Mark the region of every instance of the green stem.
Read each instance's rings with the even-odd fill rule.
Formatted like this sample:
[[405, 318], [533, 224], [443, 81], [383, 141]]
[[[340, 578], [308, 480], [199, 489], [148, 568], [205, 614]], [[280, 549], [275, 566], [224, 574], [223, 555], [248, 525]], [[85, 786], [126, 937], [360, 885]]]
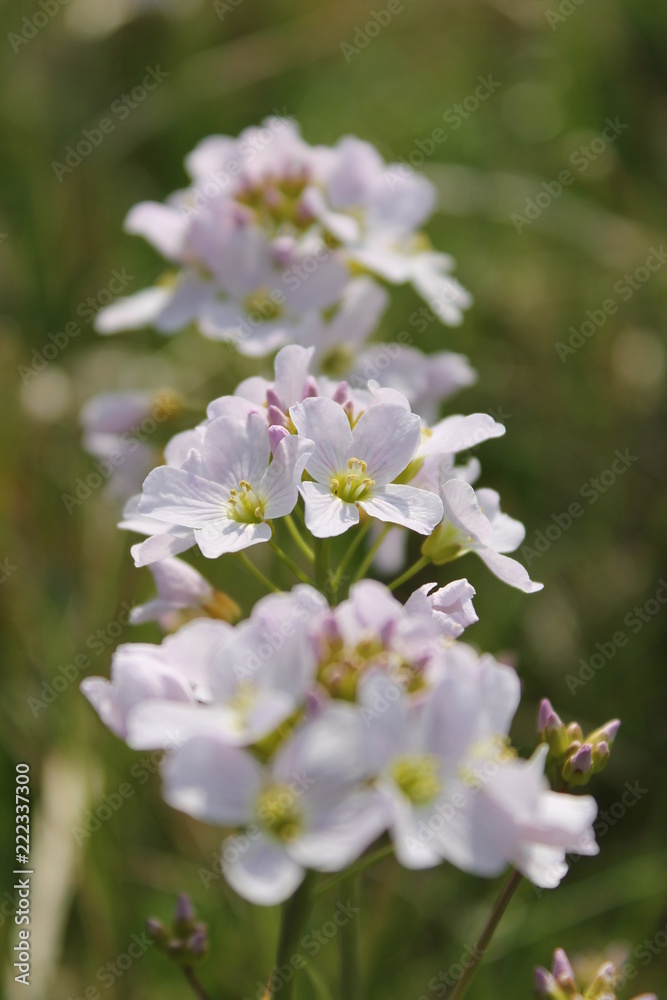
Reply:
[[431, 561], [427, 556], [423, 556], [400, 576], [391, 583], [389, 585], [389, 589], [393, 591], [409, 580], [422, 569], [426, 567]]
[[302, 571], [290, 557], [286, 555], [272, 538], [268, 543], [272, 550], [278, 557], [292, 572], [301, 582], [312, 585], [312, 581], [310, 577]]
[[193, 968], [189, 966], [184, 966], [183, 971], [186, 979], [197, 997], [201, 1000], [209, 1000], [209, 997], [203, 988]]
[[319, 885], [316, 891], [316, 895], [320, 895], [350, 876], [358, 874], [382, 860], [392, 855], [394, 850], [392, 844], [387, 844], [371, 854], [361, 859], [351, 866], [345, 871], [333, 876]]
[[264, 573], [255, 566], [243, 552], [238, 552], [237, 555], [240, 561], [248, 571], [252, 573], [268, 590], [277, 593], [281, 593], [282, 592], [281, 588], [277, 587]]
[[[343, 924], [340, 929], [340, 995], [343, 1000], [362, 1000], [359, 917], [355, 916]], [[358, 875], [347, 875], [343, 887], [352, 906], [358, 912], [360, 899]]]
[[344, 555], [335, 573], [331, 582], [331, 588], [335, 595], [339, 587], [344, 572], [356, 551], [370, 529], [373, 522], [370, 517], [359, 529], [356, 533], [352, 543]]
[[326, 595], [327, 591], [329, 568], [329, 538], [314, 538], [315, 568], [315, 585], [322, 593]]
[[291, 515], [284, 516], [284, 521], [293, 539], [302, 552], [308, 559], [310, 562], [314, 562], [314, 554], [312, 549], [301, 535]]
[[[304, 880], [291, 898], [282, 905], [281, 921], [275, 966], [276, 970], [289, 965], [296, 952], [304, 924], [311, 910], [316, 873], [308, 871]], [[296, 975], [286, 982], [281, 977], [272, 975], [268, 990], [269, 998], [280, 996], [281, 1000], [293, 1000]]]
[[466, 967], [461, 977], [458, 981], [451, 995], [449, 1000], [461, 1000], [465, 993], [484, 955], [494, 933], [511, 900], [523, 877], [518, 871], [514, 870], [495, 902], [484, 928], [476, 944], [471, 956], [471, 964]]
[[375, 557], [388, 533], [396, 525], [390, 524], [386, 524], [383, 528], [373, 544], [369, 549], [364, 559], [358, 569], [354, 577], [354, 582], [363, 578], [370, 567]]

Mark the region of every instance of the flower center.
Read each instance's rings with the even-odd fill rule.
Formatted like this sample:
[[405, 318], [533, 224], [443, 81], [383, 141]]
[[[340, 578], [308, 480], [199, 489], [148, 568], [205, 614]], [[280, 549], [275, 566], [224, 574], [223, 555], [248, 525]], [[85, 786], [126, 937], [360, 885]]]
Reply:
[[256, 804], [257, 815], [260, 823], [265, 831], [280, 841], [288, 842], [298, 837], [302, 827], [301, 818], [295, 806], [295, 795], [293, 790], [288, 784], [276, 784], [264, 790], [260, 795]]
[[282, 308], [279, 302], [276, 301], [271, 292], [267, 287], [261, 286], [245, 298], [243, 302], [245, 309], [250, 316], [266, 321], [268, 321], [279, 318], [282, 314]]
[[308, 172], [304, 169], [282, 176], [266, 176], [259, 181], [247, 183], [236, 195], [236, 201], [252, 211], [260, 225], [270, 230], [284, 228], [300, 230], [306, 229], [314, 220], [303, 204], [301, 198], [309, 182]]
[[264, 502], [246, 480], [240, 480], [239, 489], [230, 489], [229, 504], [230, 517], [238, 522], [247, 524], [260, 523], [264, 520]]
[[405, 756], [396, 760], [393, 764], [391, 770], [391, 776], [397, 786], [413, 805], [418, 806], [428, 805], [436, 799], [442, 791], [443, 783], [440, 775], [439, 762], [437, 758], [431, 755], [419, 755]]
[[353, 457], [348, 460], [348, 473], [340, 472], [330, 480], [331, 492], [345, 502], [354, 503], [364, 499], [369, 495], [370, 489], [376, 482], [366, 475], [367, 464], [363, 461]]

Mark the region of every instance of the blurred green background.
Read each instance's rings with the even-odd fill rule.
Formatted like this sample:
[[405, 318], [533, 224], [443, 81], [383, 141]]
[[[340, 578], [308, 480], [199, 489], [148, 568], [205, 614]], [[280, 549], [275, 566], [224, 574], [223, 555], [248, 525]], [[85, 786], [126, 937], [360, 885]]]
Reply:
[[[80, 447], [77, 414], [81, 402], [99, 390], [168, 385], [187, 391], [194, 408], [233, 386], [252, 366], [188, 331], [172, 341], [147, 332], [103, 340], [82, 315], [88, 296], [100, 303], [115, 268], [134, 276], [128, 292], [147, 286], [163, 267], [148, 245], [121, 232], [124, 215], [139, 199], [161, 199], [185, 182], [182, 159], [200, 138], [215, 132], [234, 134], [276, 109], [298, 119], [309, 142], [331, 143], [348, 131], [375, 143], [387, 160], [412, 157], [439, 186], [442, 207], [428, 228], [435, 246], [456, 256], [460, 281], [475, 295], [475, 305], [457, 331], [432, 323], [420, 334], [409, 319], [422, 304], [410, 290], [397, 290], [378, 336], [388, 342], [407, 329], [424, 350], [449, 348], [469, 355], [479, 383], [449, 403], [447, 412], [487, 410], [507, 424], [507, 436], [480, 449], [484, 484], [499, 489], [506, 510], [526, 522], [528, 545], [576, 500], [585, 513], [543, 551], [522, 557], [545, 590], [528, 597], [498, 583], [472, 555], [454, 567], [475, 585], [481, 621], [466, 636], [481, 649], [515, 653], [525, 695], [512, 735], [524, 754], [532, 750], [537, 702], [547, 694], [563, 717], [591, 727], [617, 715], [624, 720], [610, 766], [593, 786], [602, 810], [614, 810], [597, 858], [577, 861], [558, 892], [520, 888], [469, 996], [530, 997], [533, 964], [546, 963], [557, 944], [580, 956], [631, 952], [667, 926], [665, 607], [655, 601], [665, 566], [665, 265], [629, 294], [627, 280], [665, 238], [667, 147], [667, 7], [652, 0], [475, 0], [405, 0], [382, 31], [363, 27], [386, 3], [235, 2], [187, 4], [45, 0], [46, 7], [25, 0], [1, 6], [0, 332], [2, 435], [0, 540], [3, 692], [0, 734], [0, 820], [4, 861], [0, 926], [6, 998], [23, 995], [11, 981], [14, 762], [30, 762], [33, 788], [33, 999], [50, 1000], [86, 996], [175, 999], [189, 995], [187, 986], [154, 948], [119, 973], [99, 971], [122, 955], [148, 915], [167, 917], [177, 891], [188, 890], [211, 927], [212, 957], [200, 973], [214, 999], [253, 997], [272, 961], [278, 915], [240, 902], [219, 878], [205, 885], [199, 869], [211, 869], [220, 834], [164, 806], [153, 759], [134, 755], [104, 729], [77, 689], [83, 674], [107, 674], [112, 646], [128, 639], [158, 640], [158, 629], [116, 627], [123, 605], [151, 593], [150, 573], [132, 568], [128, 536], [115, 530], [116, 508], [99, 489], [68, 514], [61, 497], [96, 468]], [[444, 995], [442, 977], [473, 940], [498, 886], [445, 867], [415, 875], [385, 861], [364, 878], [363, 930], [368, 999], [425, 1000]], [[144, 77], [148, 66], [169, 74], [75, 169], [58, 179], [52, 165]], [[621, 996], [667, 987], [667, 948], [650, 960], [630, 956], [635, 975]], [[205, 569], [249, 610], [261, 591], [223, 561]], [[609, 298], [619, 306], [596, 334], [562, 359], [557, 349]], [[610, 468], [617, 449], [637, 458], [593, 503], [581, 498], [581, 487]], [[82, 838], [75, 829], [125, 782], [133, 792], [98, 830]], [[22, 370], [73, 320], [81, 330], [33, 377]], [[465, 118], [455, 111], [490, 74], [498, 86]], [[599, 649], [607, 649], [604, 665], [584, 684], [567, 683]], [[335, 988], [336, 945], [331, 943], [314, 962]], [[330, 919], [338, 897], [335, 890], [320, 900], [312, 927]], [[568, 168], [574, 180], [553, 200], [544, 188]], [[541, 191], [539, 216], [527, 225], [512, 222]], [[599, 139], [608, 118], [627, 126], [605, 149]], [[66, 677], [50, 706], [35, 705], [56, 677]], [[635, 804], [622, 805], [625, 783], [638, 787]], [[302, 997], [316, 996], [306, 980]]]

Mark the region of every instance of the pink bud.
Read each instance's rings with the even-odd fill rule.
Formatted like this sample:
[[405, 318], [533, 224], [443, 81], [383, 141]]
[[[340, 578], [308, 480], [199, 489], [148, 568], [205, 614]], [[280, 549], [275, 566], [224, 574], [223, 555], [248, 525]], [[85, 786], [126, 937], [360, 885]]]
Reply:
[[289, 437], [289, 430], [283, 426], [273, 425], [268, 428], [269, 443], [272, 453], [274, 453], [280, 443], [285, 437]]
[[552, 967], [552, 972], [554, 977], [560, 986], [576, 988], [576, 983], [575, 974], [567, 955], [563, 949], [557, 948], [554, 953]]

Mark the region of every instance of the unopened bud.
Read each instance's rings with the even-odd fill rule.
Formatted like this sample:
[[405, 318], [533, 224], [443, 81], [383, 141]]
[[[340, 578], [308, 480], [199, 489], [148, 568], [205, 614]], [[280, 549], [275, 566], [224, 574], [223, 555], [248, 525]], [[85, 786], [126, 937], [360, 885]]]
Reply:
[[604, 770], [610, 758], [610, 749], [608, 744], [604, 741], [601, 741], [593, 747], [592, 759], [593, 763], [593, 773], [596, 774]]
[[207, 929], [205, 925], [200, 924], [195, 931], [187, 940], [185, 944], [185, 954], [188, 961], [193, 964], [202, 960], [206, 954], [208, 947]]
[[554, 953], [552, 967], [552, 974], [559, 986], [563, 988], [566, 992], [576, 994], [576, 980], [573, 968], [564, 950], [558, 947]]
[[563, 778], [570, 785], [583, 785], [588, 782], [593, 772], [592, 746], [586, 742], [571, 756], [566, 761], [563, 768]]
[[590, 986], [586, 992], [587, 1000], [604, 1000], [608, 997], [614, 1000], [615, 994], [615, 986], [618, 978], [615, 967], [612, 962], [605, 962], [598, 970], [594, 979]]
[[191, 900], [187, 894], [183, 893], [179, 895], [174, 912], [174, 931], [177, 937], [184, 937], [192, 934], [195, 929], [196, 915]]
[[538, 715], [538, 731], [541, 739], [549, 745], [549, 756], [557, 759], [563, 756], [568, 748], [569, 742], [565, 726], [548, 699], [542, 699]]
[[166, 948], [168, 940], [168, 933], [162, 922], [154, 918], [149, 918], [146, 922], [147, 933], [157, 946], [161, 948]]
[[587, 742], [594, 744], [602, 741], [606, 743], [611, 751], [617, 734], [621, 724], [620, 720], [616, 719], [607, 723], [592, 733], [587, 738]]
[[572, 722], [566, 727], [566, 731], [568, 738], [571, 742], [577, 742], [581, 745], [584, 741], [582, 728], [577, 722]]
[[268, 432], [269, 442], [272, 453], [274, 453], [281, 442], [284, 438], [289, 436], [289, 431], [286, 427], [275, 424], [268, 428]]
[[536, 967], [534, 974], [534, 991], [536, 996], [542, 1000], [565, 1000], [565, 996], [559, 987], [551, 973], [541, 967]]

